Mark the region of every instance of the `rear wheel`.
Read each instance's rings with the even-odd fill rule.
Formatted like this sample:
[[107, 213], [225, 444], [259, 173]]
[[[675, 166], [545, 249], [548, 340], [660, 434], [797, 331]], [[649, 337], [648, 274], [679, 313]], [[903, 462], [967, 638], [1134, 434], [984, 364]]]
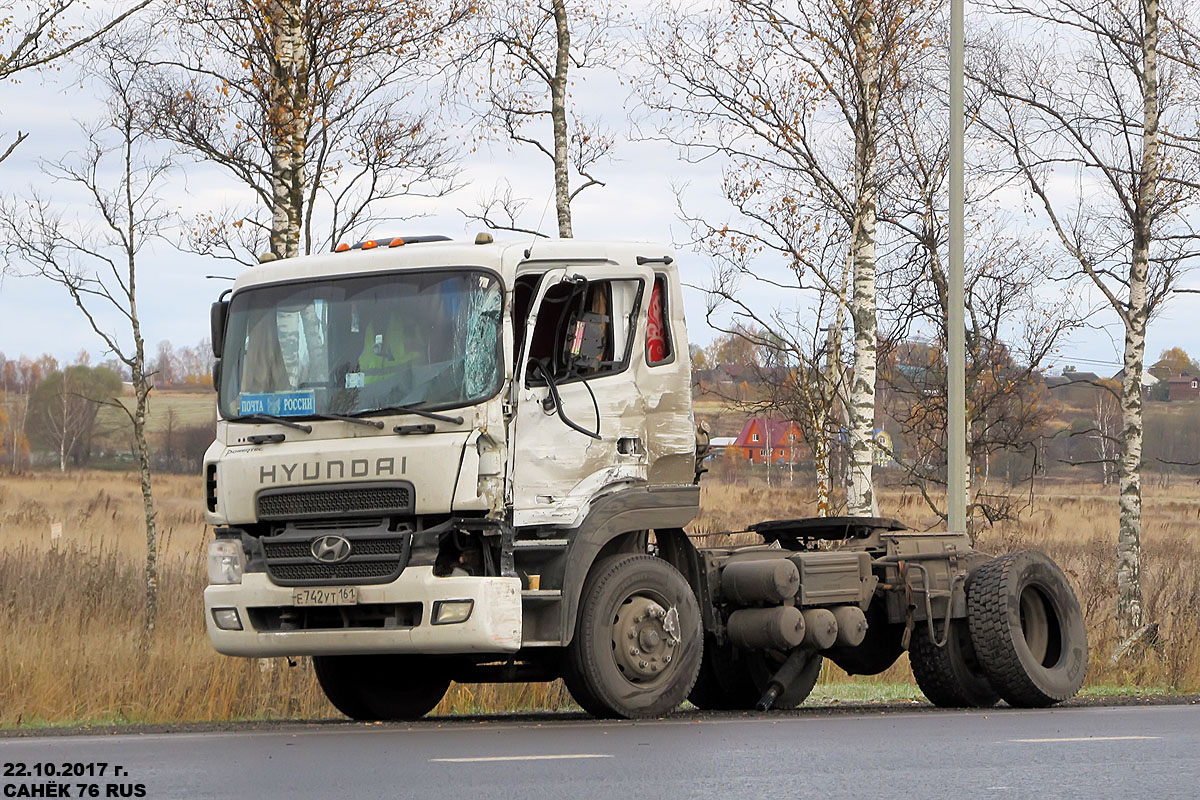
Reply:
[[[921, 621], [914, 629], [909, 651], [910, 664], [917, 683], [927, 698], [937, 706], [965, 708], [994, 706], [1000, 698], [983, 673], [974, 652], [966, 619], [953, 619], [950, 623], [950, 632], [943, 647], [939, 647], [930, 639], [927, 624]], [[943, 636], [944, 622], [936, 623], [939, 637]]]
[[744, 710], [753, 708], [762, 694], [749, 672], [746, 654], [739, 654], [729, 645], [718, 645], [712, 637], [706, 637], [702, 663], [698, 678], [688, 698], [693, 705], [704, 710]]
[[1050, 558], [1036, 551], [1026, 551], [996, 558], [987, 562], [974, 573], [968, 583], [969, 629], [974, 650], [990, 683], [1008, 704], [1020, 707], [1045, 707], [1074, 696], [1081, 687], [1086, 674], [1088, 659], [1086, 631], [1079, 602], [1064, 574]]
[[885, 603], [877, 598], [865, 611], [868, 624], [865, 640], [855, 647], [836, 646], [824, 652], [825, 656], [831, 660], [850, 675], [875, 675], [884, 672], [893, 665], [904, 651], [902, 644], [904, 625], [890, 624]]
[[703, 651], [703, 636], [698, 603], [690, 586], [680, 573], [666, 561], [650, 555], [616, 555], [596, 563], [582, 594], [576, 631], [567, 653], [566, 683], [578, 703], [595, 716], [635, 718], [659, 716], [676, 708], [689, 694], [697, 678]]
[[[783, 664], [786, 655], [779, 652], [747, 652], [737, 653], [727, 645], [720, 648], [710, 638], [706, 642], [703, 663], [699, 677], [688, 699], [697, 707], [706, 710], [753, 710], [768, 688], [770, 679]], [[821, 655], [813, 652], [797, 677], [774, 702], [773, 708], [788, 709], [798, 706], [807, 698], [815, 686], [823, 661]]]
[[318, 681], [327, 698], [342, 713], [355, 720], [399, 720], [419, 718], [436, 707], [451, 684], [443, 661], [426, 656], [412, 655], [350, 655], [346, 656], [313, 656], [313, 662]]
[[[811, 693], [818, 679], [823, 661], [821, 654], [810, 651], [804, 666], [795, 679], [784, 690], [775, 701], [772, 708], [782, 710], [795, 708], [805, 701]], [[758, 689], [759, 698], [766, 692], [771, 677], [783, 666], [788, 654], [775, 651], [769, 651], [751, 660], [751, 674]]]

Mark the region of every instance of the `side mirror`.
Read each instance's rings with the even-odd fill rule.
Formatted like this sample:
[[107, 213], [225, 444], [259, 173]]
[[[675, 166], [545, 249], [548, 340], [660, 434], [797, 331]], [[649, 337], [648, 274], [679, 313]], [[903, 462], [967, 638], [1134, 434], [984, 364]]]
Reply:
[[211, 344], [214, 357], [220, 359], [222, 355], [223, 343], [228, 315], [229, 301], [222, 299], [212, 304], [210, 311]]
[[214, 390], [220, 391], [221, 371], [222, 362], [219, 358], [214, 361], [212, 369], [212, 381]]

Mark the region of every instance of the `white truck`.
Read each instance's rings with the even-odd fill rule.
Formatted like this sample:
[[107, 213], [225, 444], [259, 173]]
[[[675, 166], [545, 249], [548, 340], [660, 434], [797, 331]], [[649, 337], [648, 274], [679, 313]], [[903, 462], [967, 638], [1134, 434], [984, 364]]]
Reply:
[[471, 243], [424, 236], [371, 240], [324, 254], [269, 263], [246, 271], [211, 309], [220, 420], [205, 462], [207, 520], [216, 533], [209, 547], [205, 619], [214, 648], [233, 657], [310, 656], [329, 701], [353, 719], [418, 718], [436, 706], [451, 682], [544, 681], [562, 677], [579, 705], [596, 716], [640, 717], [666, 714], [687, 699], [705, 710], [794, 707], [809, 695], [825, 658], [854, 674], [878, 674], [907, 650], [919, 686], [939, 706], [1046, 706], [1075, 695], [1086, 675], [1087, 645], [1079, 604], [1061, 570], [1036, 551], [991, 558], [974, 550], [965, 534], [915, 534], [893, 519], [844, 517], [764, 521], [751, 526], [762, 545], [698, 549], [684, 530], [698, 510], [705, 443], [694, 428], [686, 331], [675, 255], [665, 245], [557, 240], [501, 243], [482, 233]]

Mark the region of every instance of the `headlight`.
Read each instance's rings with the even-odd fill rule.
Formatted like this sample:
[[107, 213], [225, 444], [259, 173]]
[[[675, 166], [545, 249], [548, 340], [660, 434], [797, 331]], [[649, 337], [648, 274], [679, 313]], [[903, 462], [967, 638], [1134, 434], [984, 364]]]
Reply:
[[208, 567], [208, 575], [210, 584], [241, 584], [244, 567], [244, 555], [241, 542], [234, 540], [217, 540], [209, 543], [207, 563]]

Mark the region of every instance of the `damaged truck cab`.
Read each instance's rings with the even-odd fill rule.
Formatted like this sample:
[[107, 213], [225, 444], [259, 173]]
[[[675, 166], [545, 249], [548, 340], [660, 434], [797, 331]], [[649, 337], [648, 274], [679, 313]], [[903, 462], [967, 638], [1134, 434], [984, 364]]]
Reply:
[[770, 521], [751, 526], [763, 545], [697, 549], [683, 529], [698, 513], [703, 465], [692, 416], [690, 366], [679, 279], [672, 251], [661, 245], [560, 240], [498, 244], [484, 233], [472, 243], [427, 236], [372, 240], [328, 254], [278, 261], [246, 271], [211, 312], [219, 415], [216, 440], [205, 456], [206, 518], [216, 535], [209, 548], [205, 619], [215, 649], [231, 656], [311, 656], [322, 688], [336, 708], [356, 719], [412, 718], [435, 707], [452, 681], [564, 680], [579, 705], [597, 716], [642, 717], [668, 712], [686, 699], [711, 709], [793, 706], [808, 696], [824, 657], [853, 673], [880, 673], [908, 649], [918, 682], [935, 703], [1047, 705], [1075, 694], [1086, 670], [1086, 645], [1078, 604], [1060, 570], [1036, 552], [989, 560], [961, 534], [915, 534], [890, 519], [848, 518]]

